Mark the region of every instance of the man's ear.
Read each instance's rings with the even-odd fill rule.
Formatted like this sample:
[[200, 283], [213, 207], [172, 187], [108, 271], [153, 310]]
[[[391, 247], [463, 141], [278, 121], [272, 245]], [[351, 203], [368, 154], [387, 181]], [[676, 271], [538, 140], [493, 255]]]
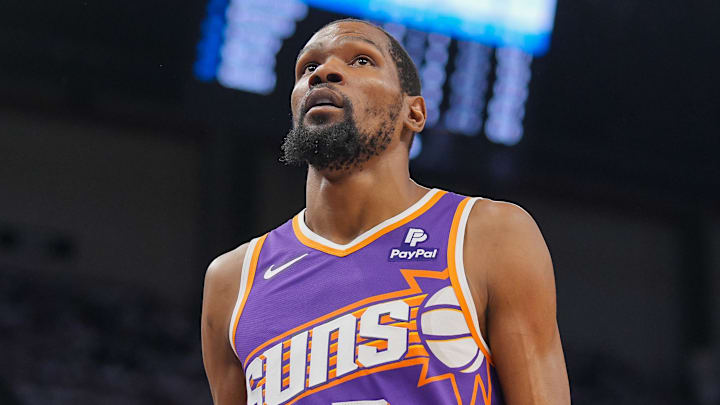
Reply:
[[408, 112], [404, 119], [404, 126], [412, 133], [420, 133], [423, 129], [426, 122], [427, 114], [425, 102], [423, 96], [407, 96], [406, 94], [405, 99], [408, 106]]

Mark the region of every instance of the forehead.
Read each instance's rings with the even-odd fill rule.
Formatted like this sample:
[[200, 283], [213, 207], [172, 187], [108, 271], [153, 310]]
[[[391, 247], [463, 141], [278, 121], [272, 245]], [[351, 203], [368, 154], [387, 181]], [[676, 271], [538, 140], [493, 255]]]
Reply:
[[387, 56], [387, 50], [389, 42], [384, 33], [377, 28], [369, 24], [357, 22], [341, 22], [327, 26], [314, 34], [299, 53], [298, 57], [309, 50], [321, 48], [328, 46], [335, 41], [346, 39], [352, 40], [363, 41], [369, 44], [373, 44], [379, 48], [383, 55]]

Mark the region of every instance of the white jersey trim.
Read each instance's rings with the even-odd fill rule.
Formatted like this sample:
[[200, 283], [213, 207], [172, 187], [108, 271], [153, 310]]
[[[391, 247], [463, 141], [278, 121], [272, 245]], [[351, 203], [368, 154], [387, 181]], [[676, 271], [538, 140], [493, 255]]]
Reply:
[[419, 209], [432, 199], [434, 195], [441, 191], [435, 188], [430, 190], [419, 200], [404, 211], [386, 220], [363, 233], [347, 244], [339, 244], [331, 241], [313, 232], [306, 224], [304, 215], [306, 209], [303, 209], [298, 215], [298, 220], [299, 228], [303, 235], [313, 241], [337, 250], [348, 250], [359, 244], [382, 229], [393, 224], [403, 220]]
[[457, 276], [461, 291], [464, 299], [467, 304], [473, 323], [470, 327], [474, 327], [480, 339], [488, 354], [492, 353], [481, 332], [479, 326], [477, 311], [467, 280], [463, 259], [464, 247], [464, 238], [466, 231], [466, 227], [469, 215], [475, 202], [482, 198], [476, 197], [470, 199], [465, 206], [461, 215], [456, 237], [455, 252], [455, 264], [457, 272]]
[[241, 314], [238, 313], [241, 302], [247, 288], [249, 272], [253, 254], [255, 250], [257, 243], [260, 238], [254, 238], [249, 243], [246, 250], [242, 266], [241, 277], [238, 294], [232, 315], [229, 324], [229, 341], [233, 351], [238, 359], [243, 360], [239, 358], [234, 342], [235, 328], [235, 321]]

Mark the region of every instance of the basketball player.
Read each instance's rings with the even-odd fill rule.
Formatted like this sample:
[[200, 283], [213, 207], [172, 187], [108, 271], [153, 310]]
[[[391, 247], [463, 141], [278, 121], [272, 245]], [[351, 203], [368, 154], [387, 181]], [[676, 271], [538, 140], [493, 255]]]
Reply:
[[416, 68], [400, 44], [384, 31], [362, 20], [339, 20], [320, 29], [300, 52], [295, 67], [296, 82], [290, 99], [294, 126], [283, 143], [284, 159], [289, 164], [308, 164], [306, 208], [285, 224], [215, 259], [206, 273], [202, 319], [202, 345], [204, 362], [215, 404], [321, 404], [325, 405], [488, 404], [569, 404], [569, 387], [557, 323], [553, 268], [544, 240], [532, 218], [516, 205], [426, 188], [410, 179], [408, 151], [414, 134], [422, 131], [427, 117]]

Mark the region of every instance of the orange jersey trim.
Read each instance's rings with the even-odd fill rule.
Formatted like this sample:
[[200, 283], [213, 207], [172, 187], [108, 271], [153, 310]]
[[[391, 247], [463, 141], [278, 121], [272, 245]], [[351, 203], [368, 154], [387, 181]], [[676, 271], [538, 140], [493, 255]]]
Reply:
[[319, 242], [312, 240], [302, 233], [299, 223], [299, 215], [293, 217], [292, 223], [294, 234], [300, 242], [308, 247], [339, 257], [344, 257], [366, 246], [385, 234], [404, 225], [420, 216], [434, 205], [443, 196], [448, 192], [440, 190], [439, 189], [427, 202], [411, 214], [406, 217], [384, 227], [351, 247], [344, 249], [336, 249], [325, 245]]

